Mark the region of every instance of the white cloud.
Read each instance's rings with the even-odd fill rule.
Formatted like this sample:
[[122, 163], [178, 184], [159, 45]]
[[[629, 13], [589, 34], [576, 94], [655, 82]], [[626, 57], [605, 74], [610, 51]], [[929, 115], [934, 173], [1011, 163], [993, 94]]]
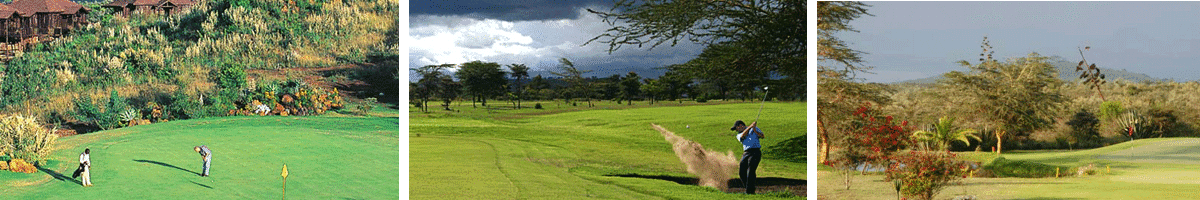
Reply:
[[[423, 15], [413, 17], [410, 29], [410, 67], [451, 63], [455, 64], [478, 60], [499, 63], [503, 65], [518, 63], [528, 64], [534, 71], [557, 68], [558, 59], [564, 57], [573, 61], [578, 66], [585, 69], [618, 65], [625, 67], [649, 68], [685, 62], [698, 55], [704, 46], [682, 41], [679, 46], [672, 47], [668, 45], [660, 46], [651, 51], [633, 46], [627, 46], [609, 55], [607, 44], [593, 43], [584, 46], [580, 45], [611, 27], [597, 16], [579, 8], [580, 17], [573, 19], [527, 21], [505, 21], [493, 19], [479, 19], [463, 16], [445, 16]], [[608, 10], [605, 8], [592, 8], [598, 10]]]

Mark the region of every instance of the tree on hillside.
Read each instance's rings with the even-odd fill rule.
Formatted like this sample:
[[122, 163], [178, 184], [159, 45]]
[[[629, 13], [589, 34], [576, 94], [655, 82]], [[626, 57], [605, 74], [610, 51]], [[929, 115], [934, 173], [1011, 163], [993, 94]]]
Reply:
[[504, 72], [499, 64], [490, 62], [486, 63], [481, 61], [474, 61], [460, 64], [460, 69], [456, 72], [456, 76], [461, 80], [467, 92], [473, 96], [473, 106], [475, 101], [481, 101], [483, 106], [487, 106], [486, 102], [488, 98], [492, 98], [500, 95], [504, 93], [507, 80]]
[[620, 83], [621, 91], [621, 98], [627, 100], [627, 105], [631, 105], [633, 100], [640, 95], [641, 91], [641, 77], [637, 73], [633, 72], [629, 72], [625, 77], [621, 79]]
[[818, 5], [818, 86], [818, 113], [818, 134], [819, 150], [818, 161], [825, 164], [829, 159], [831, 152], [835, 150], [844, 151], [852, 146], [846, 145], [852, 126], [849, 122], [853, 119], [851, 113], [864, 103], [873, 102], [879, 105], [885, 105], [889, 98], [882, 94], [883, 89], [875, 85], [864, 84], [853, 81], [857, 73], [866, 73], [871, 68], [862, 64], [864, 62], [860, 56], [863, 52], [850, 49], [847, 43], [836, 38], [834, 34], [838, 32], [857, 32], [849, 26], [850, 21], [863, 15], [869, 15], [866, 9], [867, 5], [860, 2], [838, 2], [820, 1]]
[[568, 99], [577, 96], [581, 96], [586, 98], [589, 107], [593, 106], [591, 99], [592, 93], [591, 83], [587, 82], [581, 74], [591, 72], [591, 70], [580, 70], [569, 60], [565, 58], [560, 58], [560, 71], [557, 72], [553, 71], [550, 73], [564, 78], [568, 84], [568, 88], [564, 89], [564, 94]]
[[549, 94], [550, 84], [540, 74], [530, 79], [527, 89], [532, 90], [530, 93], [532, 94], [534, 99], [552, 99]]
[[[675, 45], [682, 41], [706, 45], [705, 51], [722, 54], [736, 62], [717, 64], [693, 65], [683, 70], [695, 72], [725, 68], [756, 77], [766, 74], [781, 75], [787, 84], [804, 85], [806, 75], [805, 58], [806, 2], [791, 0], [742, 0], [720, 1], [620, 0], [607, 12], [587, 10], [598, 15], [613, 27], [585, 43], [597, 42], [608, 45], [610, 53], [626, 45], [647, 46], [652, 49], [663, 44]], [[709, 50], [719, 46], [740, 49], [736, 52], [722, 50]], [[793, 87], [801, 90], [779, 92], [804, 93], [803, 87]]]
[[1006, 62], [984, 58], [982, 63], [972, 65], [966, 61], [958, 61], [965, 67], [970, 68], [969, 72], [952, 71], [944, 75], [946, 79], [939, 81], [939, 87], [947, 88], [954, 93], [949, 95], [963, 97], [954, 99], [961, 109], [986, 123], [985, 125], [996, 128], [997, 153], [1002, 152], [1002, 144], [1006, 134], [1011, 138], [1025, 138], [1033, 131], [1050, 126], [1059, 111], [1064, 99], [1058, 89], [1062, 82], [1057, 76], [1057, 70], [1047, 62], [1050, 58], [1031, 53], [1027, 57], [1012, 59]]
[[529, 69], [526, 65], [522, 64], [511, 64], [507, 67], [511, 70], [511, 76], [515, 79], [513, 85], [516, 91], [517, 109], [521, 108], [520, 102], [523, 97], [524, 89], [522, 86], [522, 81], [524, 78], [528, 78], [529, 74], [528, 73], [528, 69]]

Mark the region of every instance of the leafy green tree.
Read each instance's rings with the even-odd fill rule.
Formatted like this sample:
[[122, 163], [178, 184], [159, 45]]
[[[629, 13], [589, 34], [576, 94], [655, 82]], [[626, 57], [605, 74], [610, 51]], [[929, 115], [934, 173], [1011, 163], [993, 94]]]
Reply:
[[633, 100], [640, 95], [641, 91], [641, 77], [637, 73], [633, 72], [629, 72], [625, 77], [621, 79], [620, 83], [621, 91], [621, 98], [627, 100], [627, 105], [631, 105]]
[[456, 73], [457, 78], [460, 79], [467, 92], [473, 96], [473, 106], [475, 101], [480, 101], [482, 106], [487, 106], [487, 99], [495, 97], [504, 93], [507, 80], [505, 77], [505, 72], [501, 70], [501, 65], [496, 63], [479, 61], [474, 61], [460, 64], [460, 68]]
[[1027, 57], [1011, 59], [1006, 63], [984, 58], [982, 63], [972, 65], [964, 60], [958, 62], [968, 68], [968, 72], [953, 71], [945, 74], [945, 79], [939, 81], [939, 87], [947, 88], [954, 93], [949, 95], [963, 97], [954, 99], [964, 111], [985, 122], [989, 126], [996, 127], [997, 153], [1001, 152], [1004, 138], [1008, 133], [1011, 138], [1026, 138], [1032, 131], [1051, 126], [1065, 99], [1058, 89], [1062, 82], [1057, 76], [1057, 70], [1047, 62], [1049, 58], [1031, 52]]
[[422, 111], [424, 112], [428, 112], [427, 106], [427, 102], [442, 90], [446, 89], [447, 85], [444, 80], [449, 78], [449, 76], [441, 71], [446, 69], [453, 68], [455, 64], [443, 64], [441, 65], [429, 65], [418, 68], [410, 69], [417, 73], [421, 77], [416, 84], [413, 92], [415, 96], [420, 102]]
[[926, 144], [927, 148], [935, 150], [948, 150], [952, 142], [958, 142], [960, 141], [970, 146], [971, 140], [969, 139], [981, 140], [977, 135], [978, 131], [971, 129], [961, 129], [954, 124], [955, 119], [951, 117], [942, 117], [927, 130], [920, 130], [913, 133], [913, 138], [918, 141]]
[[522, 85], [522, 80], [528, 78], [529, 76], [528, 72], [529, 68], [524, 64], [511, 64], [507, 67], [511, 70], [511, 76], [515, 79], [513, 85], [516, 91], [517, 109], [521, 109], [521, 101], [524, 95], [524, 88]]

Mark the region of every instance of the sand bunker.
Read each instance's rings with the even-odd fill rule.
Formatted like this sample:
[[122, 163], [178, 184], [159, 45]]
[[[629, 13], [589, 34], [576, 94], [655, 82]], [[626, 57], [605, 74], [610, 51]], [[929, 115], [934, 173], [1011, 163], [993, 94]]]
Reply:
[[687, 164], [687, 171], [699, 177], [699, 185], [714, 187], [723, 191], [727, 189], [729, 177], [737, 172], [738, 162], [732, 151], [728, 151], [724, 154], [717, 152], [705, 149], [699, 144], [676, 135], [672, 132], [658, 125], [652, 124], [652, 126], [662, 134], [666, 140], [673, 145], [673, 150], [683, 163]]

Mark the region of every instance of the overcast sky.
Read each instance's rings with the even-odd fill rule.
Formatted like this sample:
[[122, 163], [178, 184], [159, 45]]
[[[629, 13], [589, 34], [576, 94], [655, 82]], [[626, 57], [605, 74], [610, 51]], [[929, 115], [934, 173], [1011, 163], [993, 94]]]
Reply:
[[954, 70], [966, 70], [953, 62], [961, 60], [976, 62], [979, 58], [981, 39], [987, 35], [997, 59], [1013, 58], [1034, 52], [1049, 56], [1060, 56], [1068, 61], [1077, 62], [1080, 58], [1077, 48], [1085, 46], [1092, 47], [1086, 54], [1089, 62], [1097, 63], [1098, 67], [1118, 69], [1147, 74], [1156, 78], [1170, 78], [1179, 81], [1196, 80], [1200, 75], [1200, 16], [1200, 2], [867, 2], [870, 15], [851, 21], [852, 26], [861, 32], [840, 33], [838, 37], [851, 43], [851, 48], [866, 52], [863, 57], [868, 66], [874, 66], [873, 74], [859, 74], [868, 82], [892, 82], [936, 76]]
[[[569, 58], [576, 66], [586, 70], [595, 70], [585, 76], [607, 76], [613, 74], [624, 74], [630, 71], [664, 71], [651, 68], [686, 62], [700, 53], [703, 46], [684, 42], [674, 47], [666, 45], [650, 50], [629, 45], [609, 55], [606, 44], [593, 43], [586, 46], [581, 45], [611, 27], [595, 15], [587, 12], [587, 8], [599, 11], [608, 11], [612, 4], [612, 0], [567, 1], [545, 0], [522, 1], [510, 0], [495, 0], [491, 1], [476, 0], [472, 1], [412, 1], [410, 7], [409, 68], [438, 64], [457, 64], [477, 60], [505, 65], [516, 63], [526, 64], [533, 71], [557, 69], [560, 57]], [[415, 81], [417, 77], [410, 74], [410, 81]], [[656, 75], [643, 73], [643, 77]]]

